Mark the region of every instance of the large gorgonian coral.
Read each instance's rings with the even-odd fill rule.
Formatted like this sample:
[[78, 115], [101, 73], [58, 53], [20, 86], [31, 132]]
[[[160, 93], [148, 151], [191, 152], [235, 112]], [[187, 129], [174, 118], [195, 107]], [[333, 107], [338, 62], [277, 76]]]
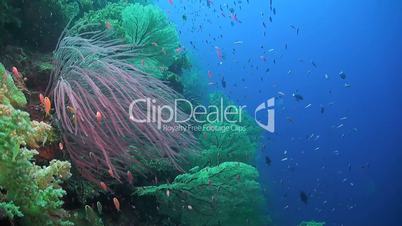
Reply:
[[[119, 3], [109, 4], [104, 8], [96, 11], [91, 11], [78, 20], [77, 24], [92, 24], [98, 26], [87, 27], [88, 31], [92, 31], [106, 27], [113, 31], [114, 38], [120, 38], [125, 40], [125, 43], [131, 44], [132, 48], [136, 49], [137, 54], [136, 58], [132, 59], [130, 63], [134, 65], [140, 70], [158, 79], [167, 79], [169, 71], [179, 74], [180, 68], [173, 67], [186, 67], [180, 61], [184, 59], [184, 54], [180, 54], [179, 41], [177, 32], [174, 26], [170, 24], [164, 12], [156, 6], [149, 4], [139, 3], [131, 4], [120, 2]], [[73, 34], [79, 31], [71, 29]]]
[[179, 46], [178, 36], [175, 27], [169, 23], [163, 11], [154, 5], [147, 5], [133, 4], [126, 7], [122, 12], [122, 23], [126, 36], [126, 40], [134, 46], [139, 49], [139, 55], [141, 58], [146, 57], [156, 59], [161, 66], [169, 67], [174, 61], [176, 54], [176, 50]]
[[266, 225], [268, 222], [268, 217], [264, 215], [263, 210], [264, 199], [258, 181], [257, 183], [258, 174], [257, 170], [253, 167], [243, 163], [235, 162], [226, 162], [214, 167], [208, 167], [200, 170], [197, 166], [188, 173], [177, 176], [175, 180], [170, 184], [166, 184], [139, 188], [136, 194], [142, 196], [155, 196], [160, 206], [161, 213], [170, 216], [185, 225], [192, 225], [196, 226], [209, 225]]
[[[168, 158], [174, 165], [182, 151], [194, 144], [195, 140], [190, 131], [166, 133], [159, 128], [156, 121], [145, 123], [135, 122], [129, 118], [146, 119], [151, 112], [143, 105], [135, 105], [129, 115], [130, 106], [133, 101], [147, 99], [154, 100], [152, 104], [162, 106], [173, 106], [178, 94], [161, 81], [145, 74], [132, 65], [130, 61], [138, 56], [137, 48], [112, 38], [114, 34], [109, 30], [88, 32], [88, 27], [79, 23], [73, 35], [68, 32], [64, 34], [54, 53], [54, 68], [49, 86], [49, 93], [53, 96], [56, 114], [59, 121], [63, 138], [66, 148], [79, 171], [88, 179], [98, 182], [97, 176], [108, 175], [117, 179], [126, 174], [128, 164], [134, 163], [142, 166], [137, 156], [130, 156], [127, 149], [129, 144], [142, 148], [140, 154], [144, 157], [150, 159], [154, 158], [156, 153], [158, 157]], [[189, 117], [178, 109], [176, 113], [177, 119], [181, 120]], [[173, 120], [164, 124], [175, 127], [181, 125]], [[144, 147], [150, 147], [157, 152], [150, 152]], [[166, 118], [165, 111], [160, 117]]]
[[233, 161], [242, 162], [250, 164], [254, 162], [256, 149], [257, 149], [257, 143], [252, 142], [242, 127], [235, 124], [223, 122], [217, 122], [213, 123], [204, 124], [204, 130], [201, 135], [201, 140], [202, 150], [200, 155], [193, 159], [193, 164], [203, 167], [208, 166], [214, 166], [227, 161]]

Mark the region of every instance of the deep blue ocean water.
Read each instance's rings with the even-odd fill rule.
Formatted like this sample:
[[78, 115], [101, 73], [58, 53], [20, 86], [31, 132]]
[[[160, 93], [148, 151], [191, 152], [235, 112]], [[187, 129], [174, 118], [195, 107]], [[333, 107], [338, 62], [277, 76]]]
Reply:
[[[252, 115], [257, 105], [272, 97], [276, 97], [276, 133], [264, 132], [263, 144], [257, 162], [268, 204], [267, 211], [277, 225], [295, 225], [304, 220], [325, 221], [326, 225], [365, 226], [392, 226], [402, 225], [402, 183], [401, 179], [402, 165], [402, 16], [402, 2], [395, 0], [273, 0], [276, 16], [270, 8], [270, 0], [212, 1], [209, 8], [206, 1], [183, 1], [175, 0], [173, 5], [161, 0], [157, 3], [168, 12], [169, 16], [180, 32], [181, 41], [197, 62], [206, 78], [212, 72], [210, 91], [223, 91], [239, 104], [246, 105]], [[223, 51], [224, 59], [221, 64], [217, 56], [215, 46]], [[302, 190], [309, 196], [307, 205], [298, 196]], [[297, 102], [292, 93], [301, 95], [304, 99]], [[264, 163], [267, 155], [272, 161], [271, 167]], [[222, 77], [227, 82], [226, 89], [221, 86]], [[338, 74], [343, 71], [345, 80]]]

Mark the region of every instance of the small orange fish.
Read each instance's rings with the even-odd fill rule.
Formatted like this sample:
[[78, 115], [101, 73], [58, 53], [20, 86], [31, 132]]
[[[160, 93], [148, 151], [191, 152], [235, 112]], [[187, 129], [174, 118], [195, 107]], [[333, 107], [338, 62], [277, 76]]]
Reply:
[[67, 109], [70, 113], [75, 114], [76, 112], [76, 111], [73, 107], [69, 106], [67, 106]]
[[64, 146], [63, 143], [60, 142], [59, 144], [59, 148], [62, 152], [64, 150]]
[[114, 174], [112, 169], [109, 169], [108, 172], [111, 177], [114, 177]]
[[96, 114], [96, 118], [99, 124], [102, 120], [102, 116], [101, 112], [98, 111]]
[[120, 204], [119, 200], [115, 197], [114, 196], [113, 201], [114, 205], [117, 211], [120, 211]]
[[102, 190], [107, 191], [108, 189], [107, 185], [103, 182], [100, 182], [100, 186]]
[[51, 108], [51, 103], [49, 98], [47, 97], [45, 97], [44, 100], [44, 107], [46, 115], [49, 115]]
[[42, 93], [40, 93], [39, 96], [40, 104], [43, 105], [44, 105], [44, 97]]
[[129, 171], [127, 171], [127, 179], [130, 185], [131, 184], [133, 183], [133, 176], [131, 172]]
[[13, 68], [12, 66], [12, 71], [13, 75], [17, 78], [20, 78], [20, 74], [17, 68], [14, 66]]

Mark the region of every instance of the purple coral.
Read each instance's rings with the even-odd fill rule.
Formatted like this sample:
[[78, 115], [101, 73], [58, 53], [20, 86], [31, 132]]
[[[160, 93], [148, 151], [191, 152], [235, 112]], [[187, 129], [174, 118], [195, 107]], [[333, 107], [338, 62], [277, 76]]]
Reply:
[[[136, 49], [113, 38], [110, 30], [104, 31], [78, 32], [72, 35], [69, 31], [65, 31], [60, 40], [54, 53], [54, 67], [48, 89], [54, 100], [56, 114], [69, 155], [83, 176], [92, 181], [98, 181], [99, 177], [107, 173], [116, 179], [125, 174], [128, 164], [137, 164], [141, 166], [138, 156], [134, 156], [128, 152], [128, 145], [134, 144], [140, 150], [141, 159], [151, 159], [156, 157], [168, 157], [177, 168], [176, 161], [180, 155], [179, 150], [183, 150], [192, 146], [195, 140], [191, 132], [165, 132], [158, 128], [156, 123], [135, 123], [129, 119], [129, 106], [134, 100], [146, 98], [156, 99], [156, 105], [173, 105], [175, 98], [180, 96], [172, 89], [159, 80], [140, 71], [128, 62], [136, 58]], [[145, 118], [147, 113], [145, 107], [134, 108], [133, 115], [138, 118]], [[184, 118], [188, 116], [180, 110], [177, 117]], [[96, 113], [102, 113], [102, 120], [97, 120]], [[168, 122], [169, 126], [179, 126], [177, 122]]]

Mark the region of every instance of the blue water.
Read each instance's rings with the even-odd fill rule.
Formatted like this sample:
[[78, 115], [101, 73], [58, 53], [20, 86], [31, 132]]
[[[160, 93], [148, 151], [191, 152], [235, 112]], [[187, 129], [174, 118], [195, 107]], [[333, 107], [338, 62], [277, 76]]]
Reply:
[[[211, 91], [219, 90], [224, 92], [239, 104], [246, 105], [250, 113], [260, 103], [283, 92], [285, 96], [276, 100], [276, 133], [264, 133], [265, 148], [260, 152], [257, 162], [268, 203], [268, 211], [276, 225], [296, 225], [304, 220], [326, 221], [327, 225], [363, 226], [402, 225], [402, 184], [400, 180], [402, 153], [402, 118], [402, 2], [394, 0], [273, 0], [276, 16], [270, 10], [268, 1], [214, 1], [209, 9], [205, 1], [175, 1], [173, 7], [167, 0], [158, 2], [168, 12], [171, 19], [177, 26], [184, 46], [190, 51], [205, 75], [209, 69], [214, 75], [210, 81], [218, 84], [210, 87]], [[224, 56], [222, 65], [216, 55], [215, 45], [222, 49]], [[299, 196], [300, 190], [309, 195], [308, 204], [301, 202]], [[227, 6], [234, 9], [239, 22], [232, 20]], [[293, 92], [302, 95], [304, 100], [298, 102], [292, 96]], [[272, 160], [272, 166], [267, 166], [263, 160], [268, 155]], [[222, 75], [227, 83], [226, 89], [220, 86]], [[345, 71], [346, 79], [342, 80], [338, 74]], [[220, 6], [222, 6], [225, 17], [221, 14]], [[299, 28], [299, 34], [291, 26]], [[233, 44], [241, 40], [244, 44]]]

